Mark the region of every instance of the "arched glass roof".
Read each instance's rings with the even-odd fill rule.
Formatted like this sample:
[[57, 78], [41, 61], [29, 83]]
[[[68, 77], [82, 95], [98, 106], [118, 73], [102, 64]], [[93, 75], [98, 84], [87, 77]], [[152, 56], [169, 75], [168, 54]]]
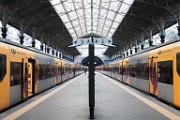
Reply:
[[128, 11], [134, 0], [49, 0], [56, 11], [65, 25], [72, 37], [75, 38], [81, 37], [92, 33], [103, 37], [112, 36], [119, 25]]

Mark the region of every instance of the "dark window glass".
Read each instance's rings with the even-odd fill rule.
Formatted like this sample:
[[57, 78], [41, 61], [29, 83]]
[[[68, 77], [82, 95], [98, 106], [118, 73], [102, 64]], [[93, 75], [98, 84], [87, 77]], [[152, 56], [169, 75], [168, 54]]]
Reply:
[[43, 77], [43, 66], [41, 65], [39, 65], [39, 80], [45, 79]]
[[118, 65], [114, 65], [114, 67], [113, 72], [117, 74], [119, 73], [119, 70]]
[[39, 80], [47, 79], [47, 71], [48, 65], [39, 65]]
[[136, 66], [136, 70], [135, 68], [136, 73], [136, 77], [142, 79], [148, 80], [149, 70], [148, 63], [138, 63]]
[[[62, 68], [62, 72], [61, 70], [63, 76], [65, 74], [65, 70], [63, 65]], [[74, 70], [77, 71], [77, 69]]]
[[180, 77], [180, 53], [177, 53], [176, 56], [176, 62], [177, 66], [176, 64], [177, 68], [175, 69], [177, 69], [177, 73], [178, 73]]
[[2, 57], [0, 55], [0, 80], [2, 80], [2, 68], [3, 70], [2, 65]]
[[172, 63], [173, 63], [171, 59], [170, 61], [168, 61], [158, 62], [158, 81], [164, 83], [169, 84], [173, 84], [173, 74]]
[[129, 65], [129, 74], [131, 77], [135, 77], [136, 76], [135, 65]]
[[123, 75], [123, 69], [121, 65], [120, 68], [120, 74]]
[[58, 66], [58, 74], [60, 77], [61, 73], [61, 66]]
[[55, 75], [56, 71], [56, 67], [53, 65], [51, 68], [51, 78], [54, 77], [55, 77], [56, 73]]
[[6, 55], [4, 55], [0, 54], [0, 82], [3, 80], [6, 73]]
[[48, 66], [47, 64], [46, 69], [47, 78], [50, 78], [51, 77], [51, 73], [49, 72], [51, 72], [51, 68], [49, 64]]
[[11, 80], [10, 78], [11, 82], [10, 81], [11, 85], [12, 86], [21, 84], [22, 80], [22, 63], [12, 62], [11, 63]]
[[50, 78], [55, 77], [55, 66], [52, 66], [48, 65], [46, 71], [47, 69], [47, 78]]

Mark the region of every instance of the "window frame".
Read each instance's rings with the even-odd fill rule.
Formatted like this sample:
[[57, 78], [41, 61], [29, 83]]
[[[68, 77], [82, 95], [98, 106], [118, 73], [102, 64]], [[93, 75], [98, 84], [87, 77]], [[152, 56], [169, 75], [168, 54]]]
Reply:
[[[179, 76], [180, 76], [180, 52], [178, 53], [176, 53], [176, 70]], [[179, 58], [179, 59], [178, 60], [178, 58]], [[179, 68], [179, 69], [178, 70], [178, 68]]]
[[[168, 84], [173, 85], [174, 81], [173, 80], [173, 60], [169, 60], [165, 61], [160, 61], [156, 64], [158, 64], [158, 82]], [[169, 68], [170, 67], [168, 66], [167, 65], [169, 64], [164, 64], [166, 63], [169, 62], [171, 66], [170, 66], [171, 67], [171, 71], [169, 69], [165, 71], [164, 68], [161, 67], [165, 65], [167, 66], [165, 67]], [[164, 79], [163, 80], [164, 76], [167, 76], [165, 77], [166, 79], [168, 74], [170, 76], [170, 80]], [[171, 74], [169, 73], [171, 72]]]
[[[10, 86], [14, 86], [22, 84], [23, 72], [23, 66], [22, 62], [10, 62]], [[13, 67], [14, 64], [19, 64], [21, 68], [20, 73], [21, 71], [20, 77], [20, 81], [16, 83], [14, 81], [14, 76], [13, 77], [13, 81], [12, 79], [12, 75], [15, 75], [14, 72], [14, 67], [13, 69], [14, 65]]]
[[[6, 74], [7, 70], [7, 58], [5, 54], [0, 54], [0, 64], [1, 68], [0, 75], [0, 82], [2, 82]], [[3, 63], [4, 63], [4, 64], [3, 65]]]

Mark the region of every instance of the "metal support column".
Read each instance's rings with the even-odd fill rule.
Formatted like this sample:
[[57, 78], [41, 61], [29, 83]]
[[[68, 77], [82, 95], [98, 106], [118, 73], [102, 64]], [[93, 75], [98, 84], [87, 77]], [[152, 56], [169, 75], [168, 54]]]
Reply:
[[42, 52], [44, 49], [44, 44], [43, 46], [44, 38], [44, 34], [41, 34], [41, 43], [40, 48]]
[[152, 36], [152, 27], [149, 32], [149, 47], [153, 45]]
[[178, 11], [177, 12], [178, 24], [177, 28], [178, 32], [178, 36], [180, 37], [180, 1], [178, 1]]
[[128, 48], [129, 49], [128, 47], [127, 47], [126, 55], [129, 56]]
[[94, 62], [94, 44], [89, 44], [89, 106], [90, 114], [89, 118], [92, 119], [96, 118], [94, 116], [95, 99], [95, 79], [94, 75], [95, 75], [94, 73], [95, 69]]
[[47, 52], [49, 55], [50, 50], [49, 45], [47, 48]]
[[131, 43], [130, 48], [130, 55], [132, 55], [132, 51], [133, 53], [132, 48], [133, 47]]
[[20, 26], [20, 34], [19, 38], [20, 40], [20, 44], [23, 44], [24, 42], [24, 20], [22, 20]]
[[138, 50], [137, 46], [138, 48], [138, 42], [136, 40], [135, 47], [135, 52], [136, 54]]
[[142, 37], [141, 42], [142, 40], [141, 45], [141, 50], [145, 49], [144, 48], [144, 35], [142, 35]]
[[34, 27], [32, 34], [32, 47], [35, 48], [35, 44], [36, 44], [35, 40], [36, 34], [35, 29]]
[[49, 44], [49, 40], [48, 38], [47, 49], [47, 50], [48, 55], [50, 51]]
[[40, 48], [42, 52], [44, 48], [44, 47], [43, 43], [41, 42]]
[[54, 49], [52, 47], [52, 55], [54, 55]]
[[164, 43], [165, 41], [165, 29], [164, 31], [165, 27], [164, 28], [165, 24], [164, 26], [164, 21], [161, 17], [160, 22], [161, 20], [160, 27], [160, 35], [159, 35], [161, 39], [161, 43]]
[[7, 36], [7, 18], [8, 20], [7, 16], [7, 12], [6, 14], [7, 10], [5, 6], [3, 9], [2, 7], [2, 29], [1, 27], [2, 34], [1, 34], [3, 38], [6, 38]]
[[58, 57], [58, 52], [56, 48], [56, 57]]

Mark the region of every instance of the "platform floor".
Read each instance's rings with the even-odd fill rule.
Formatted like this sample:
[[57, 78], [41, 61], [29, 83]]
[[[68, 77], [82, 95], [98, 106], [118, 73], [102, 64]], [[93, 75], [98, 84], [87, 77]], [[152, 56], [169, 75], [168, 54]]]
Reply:
[[[99, 73], [96, 73], [96, 80], [95, 84], [96, 90], [96, 95], [95, 120], [167, 120], [171, 119], [176, 120], [180, 120], [180, 111], [173, 108], [159, 101], [152, 97], [142, 93], [130, 87]], [[89, 120], [88, 115], [89, 117], [88, 96], [88, 74], [83, 74], [79, 76], [52, 89], [32, 98], [25, 102], [7, 111], [0, 114], [0, 119], [5, 120], [11, 120], [15, 119], [20, 120]]]

